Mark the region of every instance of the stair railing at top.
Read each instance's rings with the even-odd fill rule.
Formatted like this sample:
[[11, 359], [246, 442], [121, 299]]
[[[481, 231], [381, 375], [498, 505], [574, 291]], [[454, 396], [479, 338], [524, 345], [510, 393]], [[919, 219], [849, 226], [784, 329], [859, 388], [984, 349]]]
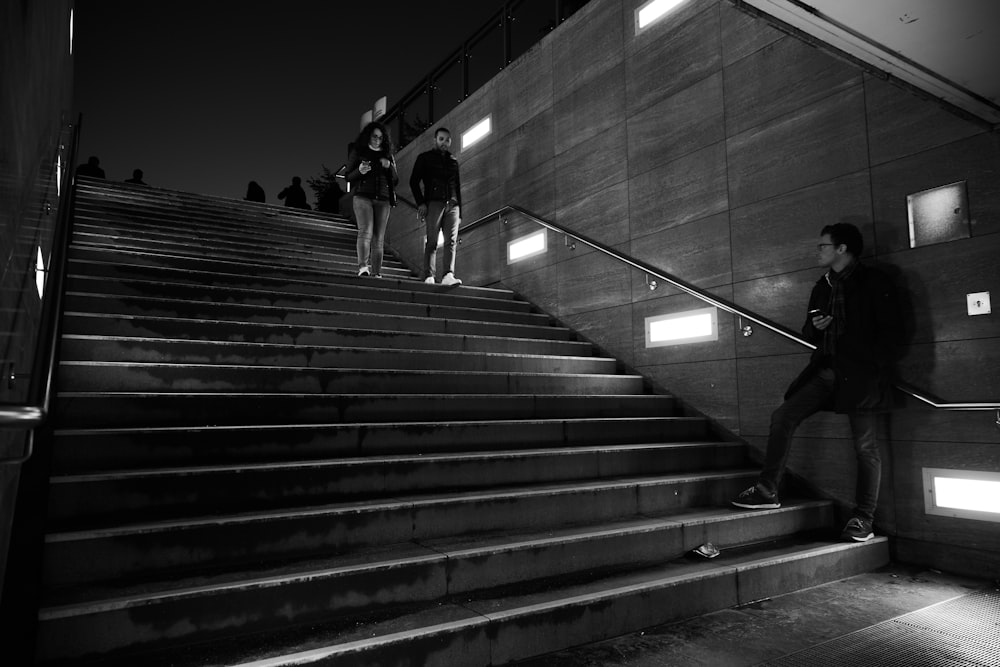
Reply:
[[[720, 297], [715, 296], [683, 280], [647, 263], [622, 253], [603, 244], [571, 230], [561, 224], [550, 221], [516, 205], [508, 204], [460, 228], [460, 235], [495, 221], [506, 223], [505, 215], [512, 212], [523, 216], [542, 226], [588, 246], [614, 259], [630, 266], [656, 279], [661, 280], [700, 300], [743, 319], [760, 325], [806, 348], [813, 350], [817, 347], [789, 329], [760, 315]], [[996, 411], [996, 425], [1000, 428], [1000, 402], [949, 402], [936, 397], [907, 383], [898, 381], [895, 385], [900, 391], [935, 409], [962, 411]], [[415, 204], [400, 196], [400, 201], [415, 209]], [[746, 335], [750, 335], [753, 329], [741, 326]]]
[[61, 175], [60, 194], [50, 257], [50, 266], [46, 276], [43, 293], [47, 296], [43, 300], [38, 330], [39, 338], [35, 350], [29, 382], [28, 402], [24, 404], [0, 403], [0, 428], [30, 429], [22, 456], [0, 459], [0, 465], [22, 464], [32, 456], [35, 442], [35, 430], [43, 424], [48, 417], [51, 401], [61, 318], [62, 305], [72, 213], [75, 197], [74, 187], [75, 177], [74, 172], [82, 119], [80, 114], [75, 126], [71, 125], [65, 171]]

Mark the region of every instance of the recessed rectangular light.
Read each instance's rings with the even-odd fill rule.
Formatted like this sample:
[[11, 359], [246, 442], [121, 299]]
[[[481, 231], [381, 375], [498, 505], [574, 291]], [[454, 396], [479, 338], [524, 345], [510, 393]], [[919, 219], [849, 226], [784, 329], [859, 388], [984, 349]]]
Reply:
[[468, 130], [462, 134], [462, 151], [480, 141], [491, 133], [491, 114], [474, 125]]
[[714, 341], [718, 339], [718, 317], [716, 308], [706, 308], [645, 318], [646, 347], [655, 347], [700, 342]]
[[686, 0], [652, 0], [636, 10], [636, 22], [637, 32], [642, 30], [663, 17]]
[[926, 514], [1000, 522], [1000, 473], [994, 472], [929, 468], [923, 468], [925, 506]]
[[544, 229], [530, 235], [508, 242], [507, 259], [508, 264], [528, 258], [546, 252], [547, 247], [546, 232]]

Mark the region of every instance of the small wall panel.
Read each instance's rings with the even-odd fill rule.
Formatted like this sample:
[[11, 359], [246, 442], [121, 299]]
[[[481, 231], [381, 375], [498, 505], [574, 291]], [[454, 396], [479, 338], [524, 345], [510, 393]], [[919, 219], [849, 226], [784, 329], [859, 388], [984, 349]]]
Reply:
[[[607, 245], [614, 245], [628, 238], [628, 183], [624, 180], [601, 190], [593, 189], [581, 195], [556, 211], [555, 218], [557, 222], [582, 235]], [[597, 252], [584, 244], [577, 244], [575, 255], [581, 255]], [[560, 178], [562, 174], [557, 160], [556, 182], [557, 199], [560, 188]]]
[[[698, 287], [706, 288], [732, 284], [731, 251], [729, 237], [729, 215], [727, 211], [682, 225], [665, 229], [646, 236], [633, 238], [632, 245], [632, 256], [646, 262]], [[645, 274], [637, 270], [632, 270], [633, 295], [636, 301], [655, 299], [683, 292], [661, 280], [655, 291], [650, 291], [646, 284]]]
[[864, 236], [865, 248], [862, 257], [870, 256], [874, 249], [874, 237], [871, 219], [871, 203], [868, 171], [863, 170], [735, 209], [731, 212], [734, 280], [740, 281], [817, 267], [818, 255], [816, 245], [823, 227], [840, 222], [849, 222], [860, 228]]
[[633, 347], [631, 303], [623, 303], [603, 309], [561, 315], [560, 320], [567, 326], [571, 327], [586, 339], [601, 347], [625, 364], [634, 366], [634, 352]]
[[[907, 326], [906, 341], [912, 343], [991, 337], [1000, 338], [1000, 273], [996, 261], [1000, 254], [1000, 233], [982, 237], [961, 240], [894, 253], [881, 258], [896, 277]], [[967, 315], [967, 293], [988, 291], [997, 303], [992, 314], [972, 316]]]
[[919, 97], [915, 93], [888, 82], [866, 75], [865, 82], [870, 157], [872, 165], [878, 165], [902, 157], [911, 155], [984, 132], [985, 129]]
[[774, 28], [765, 21], [735, 8], [728, 3], [721, 2], [720, 7], [721, 12], [723, 65], [727, 67], [737, 61], [756, 52], [769, 44], [783, 38], [785, 34]]
[[623, 66], [619, 65], [593, 78], [554, 103], [555, 120], [555, 154], [559, 155], [579, 144], [586, 142], [610, 128], [622, 122], [624, 115], [624, 95]]
[[528, 121], [509, 132], [500, 143], [502, 151], [497, 157], [503, 161], [500, 167], [500, 179], [505, 181], [523, 174], [551, 160], [553, 156], [554, 120], [552, 111], [550, 109], [538, 113]]
[[985, 338], [959, 341], [941, 341], [931, 344], [912, 345], [904, 350], [905, 356], [899, 361], [899, 375], [903, 380], [947, 401], [964, 402], [996, 401], [1000, 395], [1000, 375], [997, 371], [1000, 366], [1000, 338]]
[[628, 167], [626, 148], [626, 132], [624, 123], [618, 123], [595, 137], [574, 147], [556, 156], [556, 205], [561, 208], [578, 201], [594, 192], [625, 181]]
[[553, 159], [548, 161], [532, 169], [515, 173], [508, 178], [504, 185], [504, 204], [515, 204], [543, 218], [552, 218], [555, 211], [555, 163]]
[[718, 72], [643, 110], [628, 119], [628, 168], [630, 177], [641, 173], [666, 162], [723, 140], [725, 135], [722, 77]]
[[553, 39], [545, 38], [512, 63], [498, 76], [504, 79], [498, 82], [496, 97], [497, 104], [495, 112], [498, 124], [502, 127], [517, 128], [544, 111], [552, 109], [553, 100], [553, 83], [552, 50]]
[[[734, 302], [739, 305], [799, 334], [807, 316], [808, 300], [814, 285], [823, 274], [822, 270], [816, 268], [734, 284]], [[764, 357], [772, 355], [809, 353], [808, 349], [758, 324], [745, 322], [753, 327], [753, 334], [748, 337], [740, 336], [737, 343], [739, 357]]]
[[859, 85], [728, 139], [731, 206], [741, 206], [858, 171], [867, 166], [867, 145], [864, 129], [863, 87]]
[[736, 389], [734, 360], [718, 360], [696, 363], [682, 363], [652, 366], [635, 365], [638, 371], [711, 418], [720, 422], [723, 427], [734, 432], [739, 432], [738, 410], [738, 395]]
[[608, 2], [589, 2], [582, 7], [561, 26], [552, 38], [553, 98], [559, 100], [588, 82], [620, 64], [624, 58], [621, 14], [622, 8], [620, 1]]
[[721, 142], [663, 165], [629, 180], [631, 232], [634, 237], [644, 236], [668, 228], [720, 213], [728, 208], [725, 144]]
[[[558, 264], [558, 285], [560, 305], [558, 311], [560, 316], [584, 311], [603, 309], [628, 303], [631, 295], [629, 276], [629, 269], [626, 265], [603, 254], [594, 254], [574, 258]], [[620, 250], [628, 254], [629, 248], [627, 243]]]
[[728, 135], [734, 135], [827, 98], [862, 84], [862, 75], [858, 70], [795, 38], [788, 36], [761, 49], [726, 68], [724, 72], [726, 95], [726, 127]]
[[963, 180], [967, 181], [973, 237], [1000, 232], [1000, 155], [1000, 133], [978, 135], [872, 168], [871, 173], [878, 248], [878, 253], [887, 253], [909, 248], [909, 235], [906, 196], [913, 193]]
[[719, 43], [719, 6], [715, 4], [683, 23], [683, 12], [664, 18], [662, 24], [651, 27], [641, 35], [637, 42], [645, 42], [645, 46], [631, 54], [626, 63], [627, 115], [631, 117], [643, 109], [707, 77], [721, 68], [721, 53]]

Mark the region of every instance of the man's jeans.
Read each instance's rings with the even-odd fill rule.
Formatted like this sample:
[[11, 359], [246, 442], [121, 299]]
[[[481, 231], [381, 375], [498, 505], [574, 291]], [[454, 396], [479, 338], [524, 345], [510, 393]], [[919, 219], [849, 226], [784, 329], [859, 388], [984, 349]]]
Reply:
[[384, 239], [391, 207], [389, 201], [375, 200], [356, 195], [353, 199], [353, 205], [358, 227], [357, 247], [358, 269], [368, 267], [372, 275], [380, 275], [383, 258], [383, 249]]
[[455, 268], [456, 250], [460, 220], [460, 207], [457, 205], [446, 211], [446, 202], [440, 201], [428, 201], [427, 206], [423, 277], [434, 277], [436, 266], [436, 254], [438, 239], [438, 229], [442, 230], [444, 241], [444, 249], [442, 277], [449, 272], [454, 273]]
[[[807, 382], [783, 403], [772, 415], [764, 466], [759, 482], [771, 493], [777, 492], [786, 464], [794, 432], [801, 422], [821, 409], [833, 395], [835, 388], [835, 375], [832, 369], [823, 369]], [[876, 508], [881, 477], [881, 464], [880, 453], [876, 440], [876, 417], [874, 413], [856, 412], [848, 414], [857, 458], [856, 504], [855, 515], [871, 521]]]

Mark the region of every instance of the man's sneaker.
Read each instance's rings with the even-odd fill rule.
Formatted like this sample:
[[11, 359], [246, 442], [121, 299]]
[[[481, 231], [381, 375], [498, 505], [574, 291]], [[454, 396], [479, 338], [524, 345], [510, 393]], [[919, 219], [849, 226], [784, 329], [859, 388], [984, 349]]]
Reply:
[[454, 276], [453, 272], [448, 272], [442, 277], [441, 284], [446, 286], [457, 285], [461, 285], [462, 281]]
[[423, 281], [424, 283], [431, 284], [435, 284], [435, 280], [433, 276], [427, 276]]
[[370, 274], [370, 270], [366, 267], [361, 267], [358, 271], [358, 275], [359, 277], [364, 276], [369, 276]]
[[755, 484], [741, 493], [733, 500], [731, 504], [737, 507], [752, 509], [776, 509], [781, 507], [777, 494], [768, 495]]
[[859, 542], [865, 542], [871, 539], [874, 535], [872, 527], [872, 522], [862, 518], [854, 517], [849, 520], [846, 525], [841, 534], [841, 538], [845, 540], [851, 540]]

